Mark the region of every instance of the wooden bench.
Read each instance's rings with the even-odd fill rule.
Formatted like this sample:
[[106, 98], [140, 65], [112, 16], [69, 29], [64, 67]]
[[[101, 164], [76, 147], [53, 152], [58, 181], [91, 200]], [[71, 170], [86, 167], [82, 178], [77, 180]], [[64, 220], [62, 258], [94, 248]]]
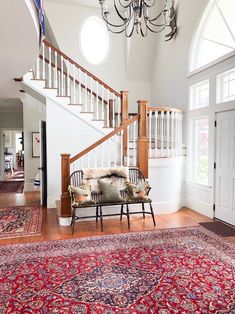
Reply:
[[[123, 199], [122, 201], [118, 202], [102, 202], [102, 193], [98, 192], [91, 191], [91, 197], [94, 204], [75, 204], [74, 199], [74, 193], [71, 192], [71, 196], [72, 200], [71, 204], [72, 210], [72, 218], [71, 223], [72, 229], [72, 233], [74, 233], [74, 226], [76, 221], [82, 219], [92, 218], [96, 218], [96, 224], [98, 221], [100, 218], [101, 226], [101, 230], [103, 233], [103, 218], [113, 216], [120, 216], [121, 221], [124, 214], [127, 217], [128, 229], [130, 229], [130, 214], [142, 214], [144, 219], [146, 214], [150, 214], [152, 217], [154, 226], [156, 226], [155, 219], [152, 206], [152, 200], [149, 198], [128, 200], [126, 190], [121, 190], [120, 193]], [[145, 178], [143, 174], [139, 169], [135, 168], [129, 168], [129, 176], [128, 181], [135, 184], [139, 184], [145, 182]], [[70, 177], [70, 185], [74, 187], [78, 187], [85, 183], [83, 174], [83, 170], [79, 170], [72, 173]], [[96, 210], [95, 215], [91, 216], [81, 216], [83, 217], [77, 215], [77, 210], [83, 208], [89, 208], [93, 206]], [[120, 205], [120, 212], [116, 213], [108, 214], [103, 214], [102, 208], [106, 206], [112, 206], [115, 205]], [[141, 211], [131, 211], [130, 213], [129, 206], [132, 204], [141, 204]], [[150, 211], [146, 211], [145, 204], [149, 204]], [[148, 196], [151, 189], [149, 186], [147, 193]]]

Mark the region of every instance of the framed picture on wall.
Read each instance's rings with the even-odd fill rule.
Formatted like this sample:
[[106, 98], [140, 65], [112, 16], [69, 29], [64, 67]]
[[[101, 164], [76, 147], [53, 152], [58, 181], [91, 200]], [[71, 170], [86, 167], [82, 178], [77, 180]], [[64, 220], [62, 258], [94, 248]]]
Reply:
[[38, 132], [32, 132], [32, 157], [40, 157], [40, 133]]

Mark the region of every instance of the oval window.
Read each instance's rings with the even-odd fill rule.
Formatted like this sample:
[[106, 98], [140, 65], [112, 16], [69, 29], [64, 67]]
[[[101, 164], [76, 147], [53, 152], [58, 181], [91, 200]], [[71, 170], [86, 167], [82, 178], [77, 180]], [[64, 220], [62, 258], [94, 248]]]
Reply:
[[94, 16], [87, 18], [82, 27], [81, 32], [81, 49], [84, 56], [89, 63], [97, 65], [103, 61], [107, 55], [109, 48], [109, 37], [108, 32], [105, 25], [101, 19], [97, 17]]

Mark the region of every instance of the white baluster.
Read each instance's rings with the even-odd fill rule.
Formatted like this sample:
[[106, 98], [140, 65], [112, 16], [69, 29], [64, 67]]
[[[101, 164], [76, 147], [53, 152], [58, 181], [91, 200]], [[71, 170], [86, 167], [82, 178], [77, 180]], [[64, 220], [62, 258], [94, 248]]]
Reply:
[[102, 98], [101, 113], [101, 119], [104, 120], [104, 87], [103, 84], [101, 88], [102, 92], [101, 91], [102, 97], [101, 95]]
[[109, 106], [109, 98], [110, 98], [109, 94], [109, 90], [107, 88], [107, 102], [106, 109], [107, 107], [106, 114], [106, 125], [107, 127], [111, 127], [110, 122], [109, 111], [110, 113]]
[[164, 111], [161, 111], [161, 157], [165, 156], [164, 155]]
[[42, 46], [42, 50], [43, 64], [43, 72], [42, 70], [43, 74], [42, 78], [45, 79], [45, 45], [43, 42]]
[[151, 133], [152, 129], [151, 131], [152, 125], [152, 112], [150, 109], [149, 114], [149, 125], [148, 123], [149, 129], [149, 156], [151, 159], [152, 155], [152, 131]]
[[123, 166], [123, 130], [121, 130], [120, 133], [120, 165]]
[[154, 131], [155, 137], [155, 156], [157, 159], [158, 155], [158, 111], [155, 111], [155, 133]]
[[82, 94], [81, 96], [82, 90], [81, 85], [82, 85], [81, 70], [80, 68], [78, 69], [79, 73], [79, 81], [78, 96], [78, 100], [79, 104], [82, 104]]
[[174, 125], [174, 112], [171, 112], [171, 128], [172, 144], [171, 143], [172, 147], [172, 156], [176, 155], [175, 154], [175, 140]]
[[129, 137], [130, 127], [128, 124], [127, 129], [127, 157], [126, 155], [127, 164], [128, 168], [130, 165], [130, 153], [129, 142], [130, 138]]
[[108, 139], [107, 148], [108, 146], [108, 167], [111, 167], [111, 156], [110, 143], [110, 139]]
[[136, 154], [137, 150], [136, 149], [136, 127], [137, 121], [135, 121], [133, 125], [133, 166], [137, 165], [136, 164], [137, 157]]
[[113, 138], [114, 138], [114, 167], [118, 166], [117, 165], [117, 146], [116, 137], [116, 133]]
[[63, 67], [64, 59], [62, 55], [61, 58], [61, 96], [63, 96], [64, 86], [64, 80], [63, 82], [64, 78], [63, 71]]
[[51, 47], [49, 47], [49, 58], [48, 71], [49, 75], [48, 73], [48, 86], [49, 88], [52, 87], [52, 82], [51, 81], [52, 79], [51, 72], [52, 74], [51, 70], [51, 66], [52, 68], [51, 63]]
[[113, 114], [112, 119], [113, 122], [112, 123], [113, 128], [115, 128], [115, 96], [116, 95], [112, 94], [112, 101], [113, 99], [112, 104], [112, 108], [113, 106], [112, 110]]
[[121, 101], [120, 97], [116, 97], [117, 109], [118, 115], [118, 119], [117, 120], [118, 124], [117, 127], [121, 125]]
[[90, 111], [93, 112], [94, 111], [93, 104], [93, 80], [91, 76], [90, 79]]
[[99, 85], [97, 80], [96, 83], [96, 105], [95, 116], [98, 121], [99, 118]]
[[104, 143], [100, 145], [101, 153], [101, 166], [103, 169], [104, 165], [104, 146], [105, 144]]
[[55, 51], [55, 78], [54, 76], [55, 80], [55, 86], [53, 87], [58, 88], [58, 71], [57, 66], [58, 68], [57, 59], [57, 51]]
[[169, 121], [170, 123], [169, 118], [169, 111], [167, 111], [166, 114], [166, 143], [167, 157], [169, 157], [169, 137], [170, 139], [169, 132]]
[[73, 104], [76, 104], [76, 68], [74, 63], [73, 66]]
[[66, 63], [67, 63], [67, 91], [66, 95], [69, 96], [70, 96], [70, 81], [71, 83], [70, 78], [70, 63], [68, 59]]
[[89, 110], [87, 110], [88, 108], [88, 99], [87, 86], [88, 84], [87, 83], [88, 77], [86, 72], [85, 74], [85, 90], [84, 88], [85, 96], [85, 109], [84, 110], [85, 112]]

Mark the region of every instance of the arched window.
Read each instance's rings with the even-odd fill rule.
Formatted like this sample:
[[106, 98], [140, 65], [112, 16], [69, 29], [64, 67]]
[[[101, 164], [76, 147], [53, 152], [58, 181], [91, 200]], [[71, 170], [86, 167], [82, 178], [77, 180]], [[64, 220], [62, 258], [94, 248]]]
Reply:
[[231, 52], [235, 50], [235, 0], [211, 0], [208, 5], [204, 13], [201, 21], [194, 38], [191, 54], [190, 67], [190, 72], [191, 72]]
[[93, 16], [86, 19], [82, 27], [80, 40], [82, 52], [85, 58], [89, 63], [97, 65], [103, 61], [107, 55], [109, 48], [109, 36], [106, 28], [102, 20], [99, 17]]

